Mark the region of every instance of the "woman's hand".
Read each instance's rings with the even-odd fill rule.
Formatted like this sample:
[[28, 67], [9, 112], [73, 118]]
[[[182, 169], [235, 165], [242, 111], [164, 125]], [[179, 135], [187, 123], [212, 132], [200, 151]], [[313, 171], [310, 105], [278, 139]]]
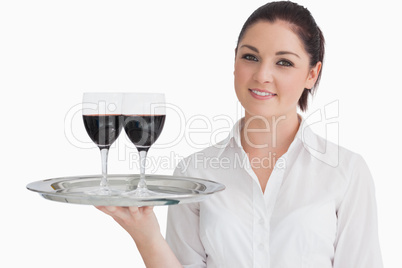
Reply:
[[95, 208], [100, 210], [106, 214], [111, 216], [115, 221], [127, 231], [136, 243], [141, 241], [145, 241], [150, 242], [161, 238], [160, 228], [157, 220], [156, 216], [153, 211], [153, 207], [127, 207], [105, 206], [99, 206]]
[[159, 225], [156, 216], [153, 211], [153, 207], [126, 207], [104, 206], [95, 207], [108, 215], [109, 215], [127, 231], [134, 240], [147, 268], [158, 268], [162, 267], [167, 268], [175, 268], [182, 267], [172, 251], [161, 234]]

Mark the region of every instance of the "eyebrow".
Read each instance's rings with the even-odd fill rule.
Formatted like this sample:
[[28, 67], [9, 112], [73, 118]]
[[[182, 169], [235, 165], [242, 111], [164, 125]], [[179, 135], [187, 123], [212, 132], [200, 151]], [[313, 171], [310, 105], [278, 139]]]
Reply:
[[277, 54], [275, 55], [284, 55], [288, 54], [293, 55], [299, 58], [301, 57], [297, 54], [289, 51], [279, 51], [275, 53]]
[[257, 53], [259, 53], [259, 50], [253, 46], [245, 44], [246, 45], [242, 45], [240, 48], [246, 47], [247, 48]]
[[[286, 55], [288, 54], [293, 55], [299, 58], [301, 57], [297, 54], [293, 52], [287, 51], [279, 51], [274, 54], [278, 56], [281, 55]], [[241, 48], [245, 47], [257, 53], [259, 53], [259, 50], [255, 47], [250, 45], [244, 44], [246, 45], [242, 45]]]

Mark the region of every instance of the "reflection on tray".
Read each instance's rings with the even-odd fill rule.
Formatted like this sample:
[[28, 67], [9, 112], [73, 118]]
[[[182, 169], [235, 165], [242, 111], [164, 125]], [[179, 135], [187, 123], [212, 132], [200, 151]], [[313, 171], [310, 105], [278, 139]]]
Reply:
[[[202, 201], [210, 195], [223, 190], [225, 188], [222, 184], [215, 182], [196, 178], [186, 177], [177, 177], [157, 175], [147, 175], [147, 186], [151, 191], [156, 192], [161, 195], [153, 196], [125, 196], [115, 195], [111, 196], [99, 195], [88, 195], [88, 191], [99, 188], [100, 179], [100, 175], [92, 176], [64, 177], [30, 183], [27, 188], [32, 191], [37, 192], [46, 199], [60, 202], [80, 204], [99, 205], [133, 206], [158, 205], [172, 205], [182, 203], [197, 202]], [[139, 175], [109, 175], [109, 181], [111, 188], [122, 192], [134, 190], [137, 186], [139, 179]]]
[[[160, 184], [161, 181], [150, 178], [147, 181], [148, 188], [153, 191], [161, 193], [185, 195], [190, 194], [200, 194], [206, 190], [206, 186], [198, 182], [188, 181], [180, 181], [180, 187], [177, 187], [177, 182], [173, 180], [167, 180], [163, 181], [163, 184]], [[79, 180], [70, 180], [58, 181], [51, 184], [52, 189], [59, 193], [78, 193], [83, 194], [86, 192], [99, 187], [99, 180], [91, 178], [83, 178]], [[128, 179], [124, 180], [113, 178], [109, 178], [109, 183], [111, 188], [123, 191], [135, 190], [139, 180], [138, 178], [132, 179]]]

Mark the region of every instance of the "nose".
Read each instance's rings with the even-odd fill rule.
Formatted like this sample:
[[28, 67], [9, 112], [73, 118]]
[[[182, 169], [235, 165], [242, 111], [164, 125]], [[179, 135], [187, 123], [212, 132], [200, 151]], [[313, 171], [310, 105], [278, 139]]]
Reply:
[[273, 75], [272, 74], [272, 66], [271, 68], [268, 64], [264, 64], [262, 63], [258, 65], [258, 69], [257, 67], [253, 76], [253, 79], [257, 81], [262, 84], [272, 82]]

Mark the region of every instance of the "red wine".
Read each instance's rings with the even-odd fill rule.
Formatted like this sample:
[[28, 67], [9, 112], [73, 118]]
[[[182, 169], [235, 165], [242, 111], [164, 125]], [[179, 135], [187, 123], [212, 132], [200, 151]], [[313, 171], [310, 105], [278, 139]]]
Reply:
[[123, 116], [121, 115], [83, 115], [83, 117], [85, 128], [88, 134], [94, 143], [97, 144], [100, 149], [109, 148], [113, 142], [117, 139], [121, 131], [123, 126], [122, 122]]
[[146, 150], [157, 140], [160, 135], [164, 125], [165, 119], [165, 115], [128, 115], [124, 116], [124, 120], [125, 124], [124, 128], [126, 133], [129, 138], [135, 145], [139, 150]]

